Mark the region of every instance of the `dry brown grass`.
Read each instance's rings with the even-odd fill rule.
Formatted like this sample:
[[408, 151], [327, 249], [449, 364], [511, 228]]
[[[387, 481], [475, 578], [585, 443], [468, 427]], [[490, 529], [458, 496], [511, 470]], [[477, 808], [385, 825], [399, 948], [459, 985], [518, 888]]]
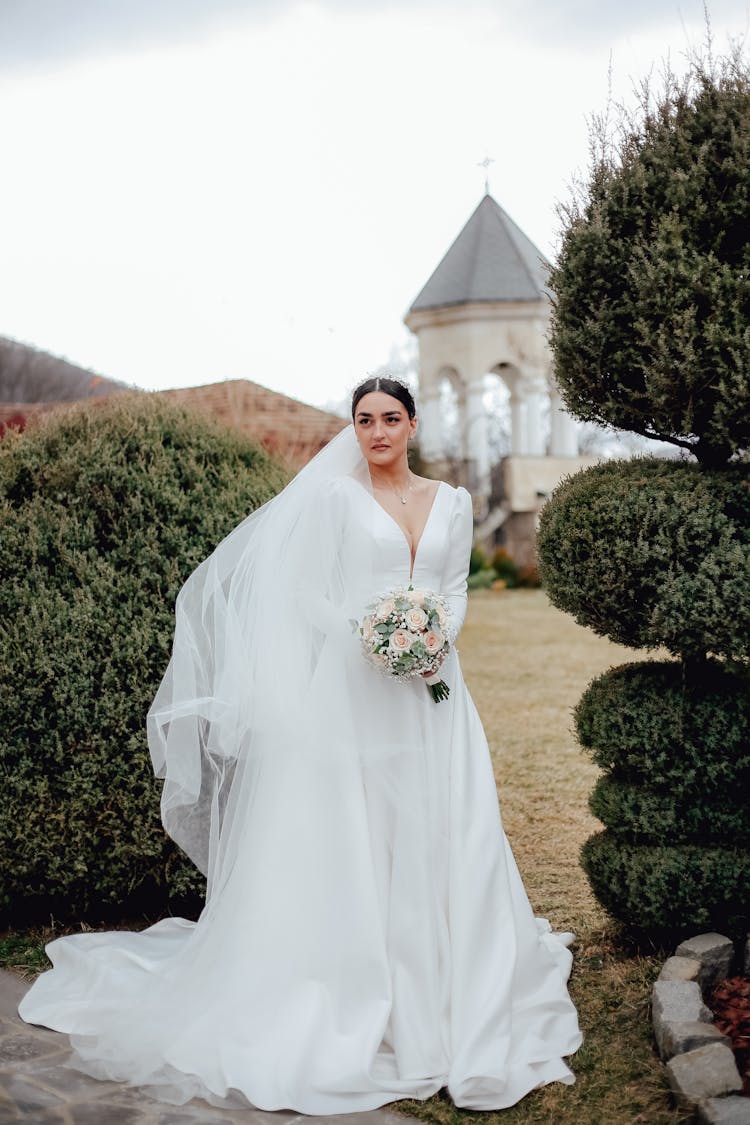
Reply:
[[[653, 1051], [649, 1013], [650, 987], [662, 959], [631, 952], [594, 898], [578, 861], [580, 845], [599, 825], [588, 811], [587, 798], [598, 771], [577, 745], [572, 729], [572, 710], [589, 681], [608, 667], [644, 656], [597, 637], [552, 607], [542, 591], [473, 592], [459, 646], [464, 674], [483, 721], [490, 746], [505, 826], [535, 912], [549, 918], [555, 929], [573, 930], [577, 936], [571, 993], [578, 1008], [586, 1043], [571, 1061], [578, 1080], [573, 1088], [555, 1084], [533, 1093], [510, 1110], [480, 1116], [487, 1122], [546, 1122], [555, 1125], [619, 1125], [632, 1122], [666, 1125], [683, 1119], [671, 1106], [664, 1070]], [[475, 1117], [438, 1096], [425, 1103], [399, 1103], [396, 1107], [423, 1120], [457, 1125]]]
[[555, 928], [602, 927], [605, 919], [578, 864], [579, 848], [587, 837], [600, 826], [588, 811], [587, 798], [599, 771], [578, 746], [572, 728], [572, 710], [591, 679], [609, 667], [640, 656], [591, 633], [551, 606], [543, 592], [518, 590], [498, 594], [479, 590], [472, 595], [459, 646], [465, 677], [484, 724], [492, 755], [505, 827], [535, 909], [549, 918]]

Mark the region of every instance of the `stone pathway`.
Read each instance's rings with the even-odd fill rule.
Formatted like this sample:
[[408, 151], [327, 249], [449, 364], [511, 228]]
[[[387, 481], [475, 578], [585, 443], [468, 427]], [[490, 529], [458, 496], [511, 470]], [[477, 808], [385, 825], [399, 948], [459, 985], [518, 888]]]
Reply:
[[174, 1107], [155, 1101], [138, 1089], [115, 1083], [96, 1080], [60, 1065], [70, 1053], [67, 1037], [53, 1031], [28, 1025], [17, 1015], [17, 1005], [31, 983], [12, 973], [0, 970], [0, 1125], [23, 1121], [28, 1125], [283, 1125], [330, 1122], [336, 1125], [404, 1125], [406, 1118], [387, 1110], [314, 1118], [290, 1112], [265, 1112], [253, 1110], [220, 1110], [199, 1099]]

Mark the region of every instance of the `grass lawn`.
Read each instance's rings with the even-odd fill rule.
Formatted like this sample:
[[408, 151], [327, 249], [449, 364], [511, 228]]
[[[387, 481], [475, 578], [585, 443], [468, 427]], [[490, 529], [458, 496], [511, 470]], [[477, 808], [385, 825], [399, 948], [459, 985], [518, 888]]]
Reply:
[[[426, 1103], [402, 1102], [392, 1107], [429, 1122], [467, 1123], [478, 1118], [486, 1123], [543, 1122], [553, 1125], [619, 1125], [634, 1122], [662, 1125], [686, 1120], [671, 1107], [664, 1070], [653, 1052], [649, 1013], [650, 988], [664, 954], [645, 955], [629, 949], [594, 899], [578, 862], [579, 847], [598, 825], [587, 809], [587, 797], [598, 771], [576, 745], [570, 712], [591, 678], [611, 666], [640, 656], [594, 635], [551, 607], [542, 591], [475, 592], [471, 595], [466, 622], [458, 646], [466, 679], [485, 726], [493, 759], [505, 826], [535, 912], [548, 917], [554, 929], [573, 930], [577, 936], [571, 991], [578, 1008], [586, 1042], [571, 1062], [578, 1079], [573, 1087], [556, 1084], [527, 1096], [519, 1105], [500, 1113], [478, 1115], [458, 1110], [439, 1095]], [[56, 935], [51, 931], [0, 936], [0, 963], [29, 975], [38, 972], [46, 963], [41, 943]]]

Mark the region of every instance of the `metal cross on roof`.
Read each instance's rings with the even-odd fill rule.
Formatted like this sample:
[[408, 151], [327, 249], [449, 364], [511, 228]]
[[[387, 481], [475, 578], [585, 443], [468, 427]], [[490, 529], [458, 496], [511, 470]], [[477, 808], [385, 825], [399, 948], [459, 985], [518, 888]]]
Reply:
[[488, 171], [491, 164], [495, 162], [495, 160], [487, 155], [483, 160], [477, 163], [477, 166], [484, 168], [485, 172], [485, 191], [487, 195], [490, 192]]

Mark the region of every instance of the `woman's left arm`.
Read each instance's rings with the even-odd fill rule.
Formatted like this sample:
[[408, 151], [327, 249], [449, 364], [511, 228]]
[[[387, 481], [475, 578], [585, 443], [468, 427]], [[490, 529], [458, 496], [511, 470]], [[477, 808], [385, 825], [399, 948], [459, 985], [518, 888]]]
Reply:
[[450, 625], [452, 638], [454, 642], [463, 625], [467, 606], [467, 581], [473, 538], [473, 514], [471, 496], [465, 488], [459, 487], [456, 491], [456, 495], [448, 529], [448, 550], [443, 574], [442, 591], [452, 615]]

